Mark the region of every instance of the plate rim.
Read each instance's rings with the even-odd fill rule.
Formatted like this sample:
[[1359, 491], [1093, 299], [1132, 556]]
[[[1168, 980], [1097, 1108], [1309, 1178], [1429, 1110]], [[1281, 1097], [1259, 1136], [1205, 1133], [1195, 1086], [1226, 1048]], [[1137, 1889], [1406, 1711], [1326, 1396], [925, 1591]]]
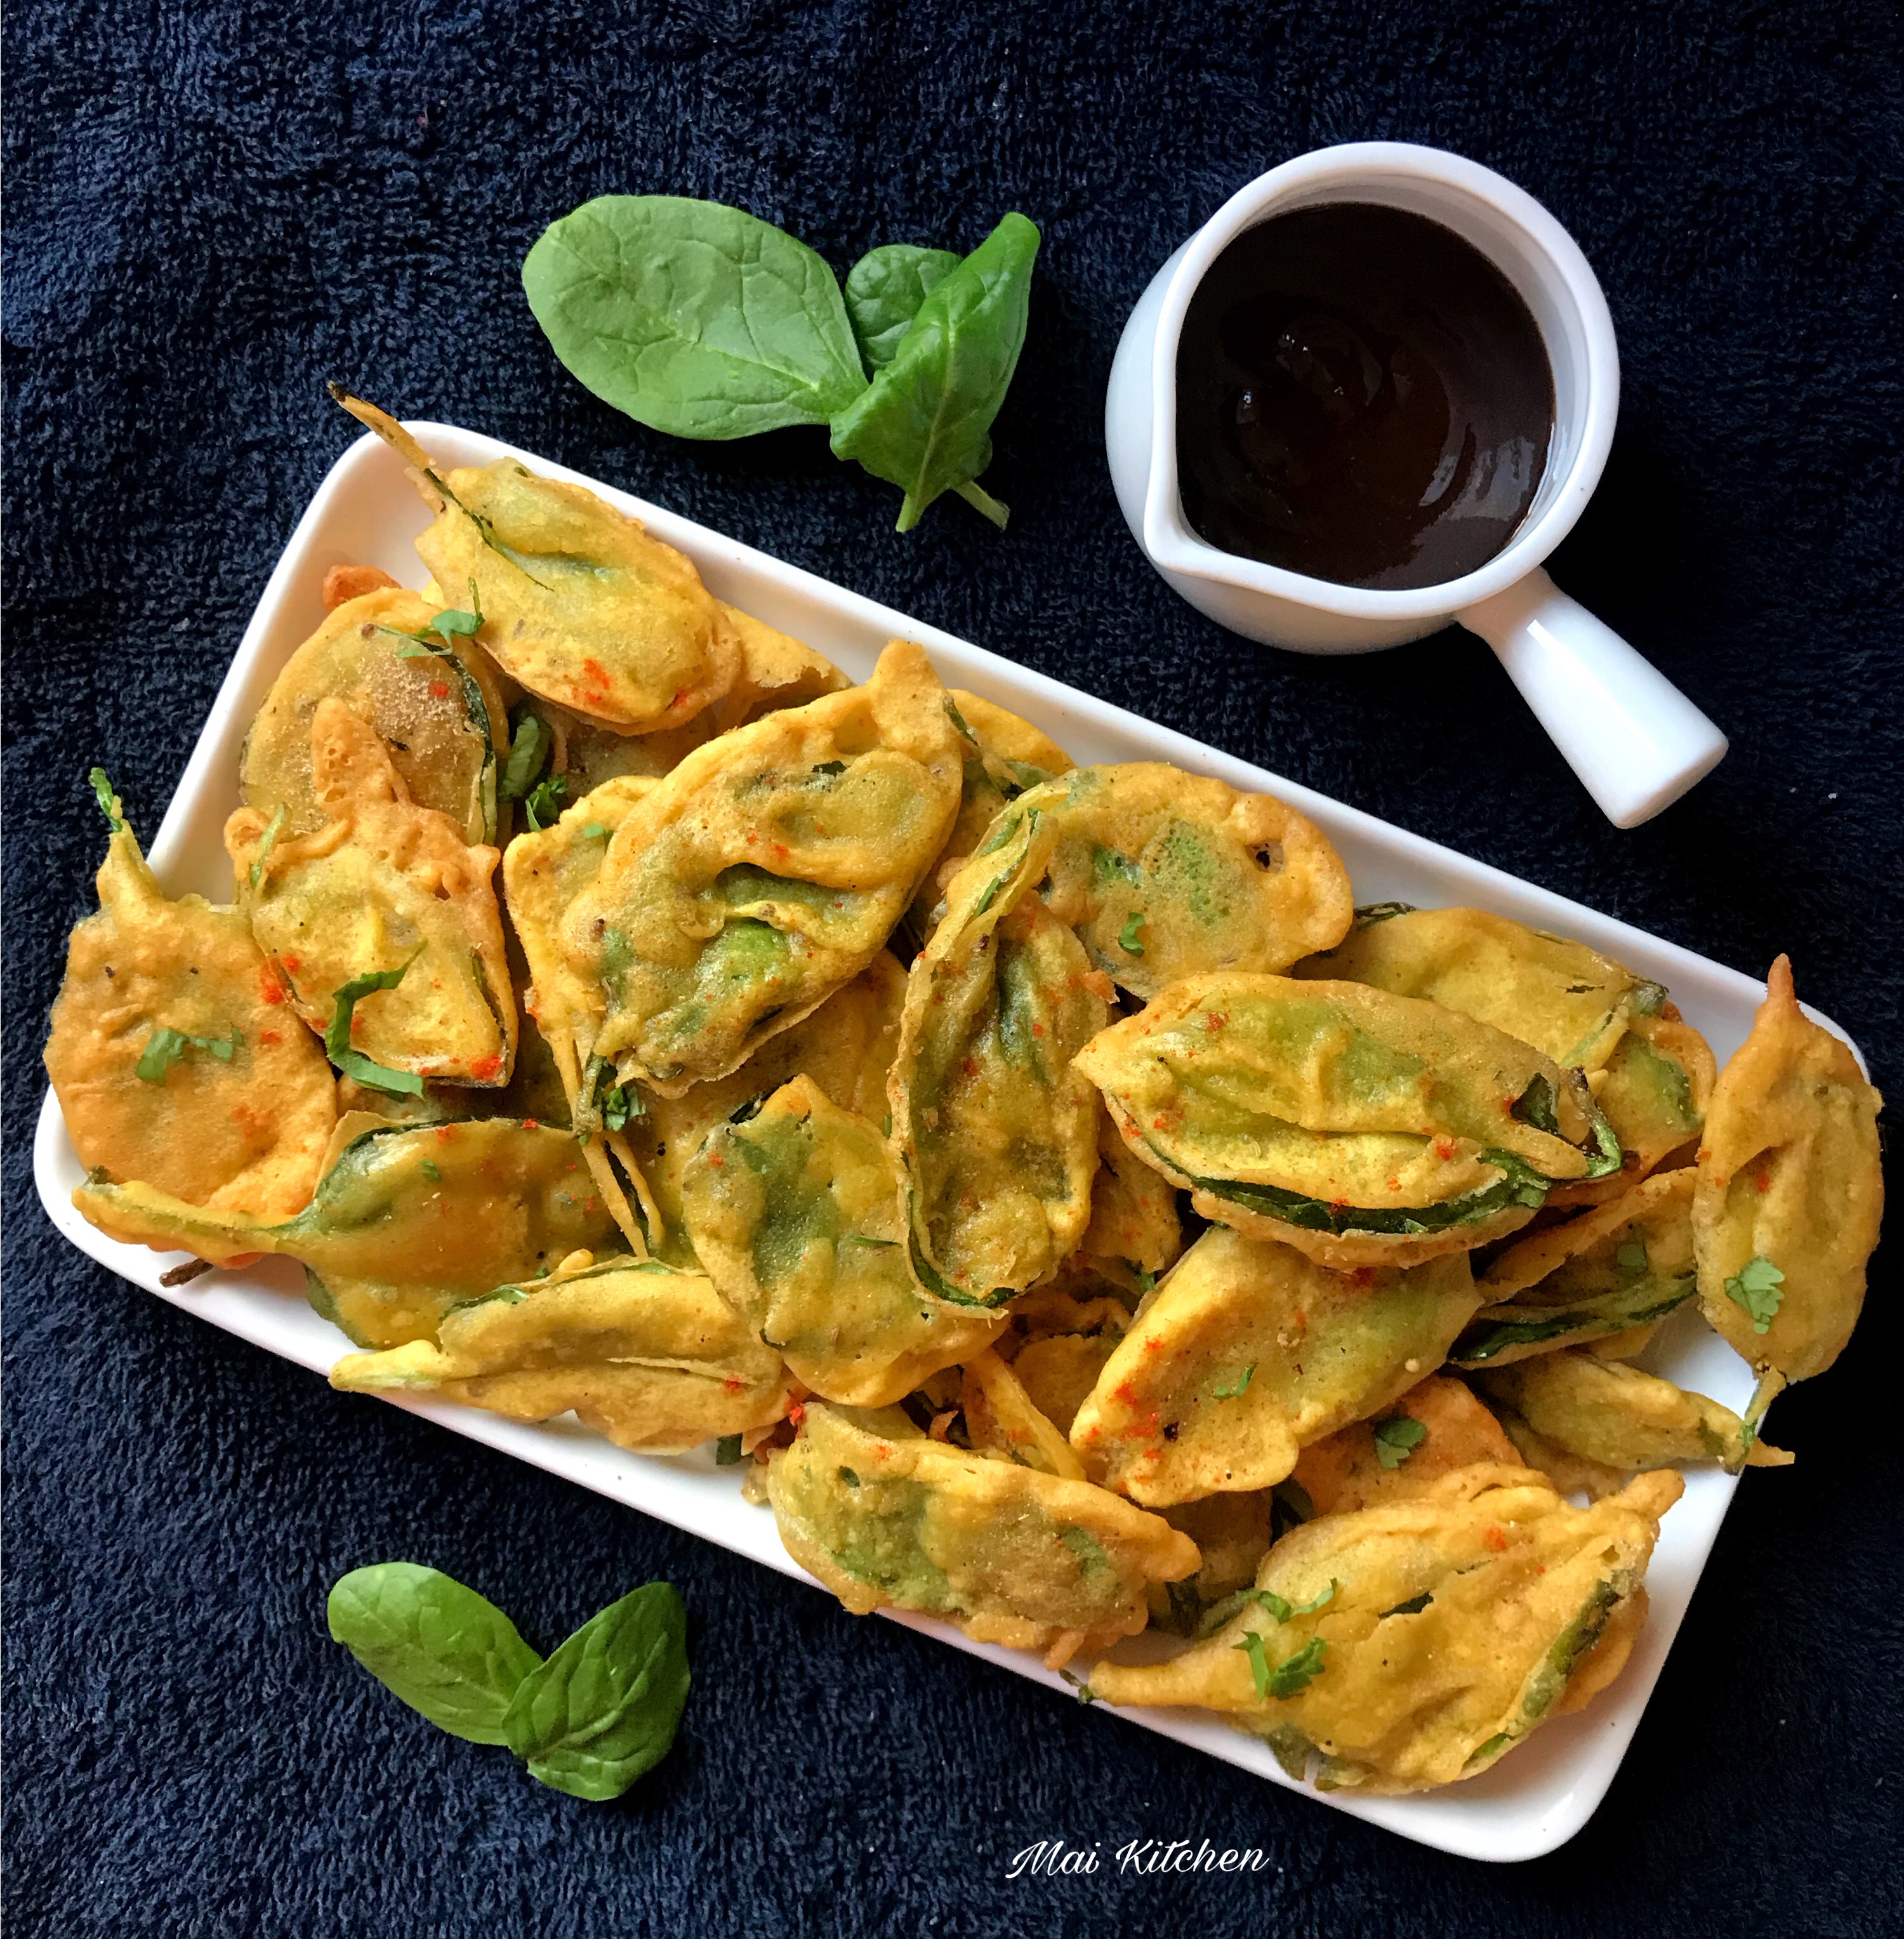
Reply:
[[[427, 419], [407, 424], [425, 446], [455, 445], [480, 463], [506, 456], [601, 495], [710, 572], [765, 578], [789, 598], [959, 661], [961, 684], [978, 671], [1015, 708], [1042, 706], [1041, 725], [1069, 716], [1154, 750], [1152, 756], [1276, 796], [1312, 817], [1330, 835], [1386, 851], [1410, 871], [1461, 878], [1464, 893], [1545, 927], [1571, 923], [1663, 982], [1698, 981], [1719, 1000], [1756, 1007], [1766, 986], [1738, 970], [1131, 712], [618, 488], [487, 434]], [[1118, 1711], [1119, 1718], [1202, 1749], [1304, 1797], [1455, 1856], [1509, 1864], [1547, 1855], [1577, 1834], [1604, 1800], [1650, 1699], [1685, 1610], [1683, 1603], [1668, 1624], [1656, 1615], [1620, 1682], [1631, 1685], [1614, 1707], [1588, 1712], [1598, 1741], [1577, 1727], [1571, 1777], [1537, 1809], [1501, 1775], [1525, 1770], [1547, 1730], [1495, 1772], [1458, 1785], [1397, 1798], [1321, 1793], [1284, 1775], [1254, 1739], [1193, 1713]], [[297, 641], [267, 667], [269, 644], [300, 604], [322, 616], [315, 555], [337, 507], [370, 469], [395, 470], [400, 462], [367, 432], [342, 451], [319, 482], [268, 577], [147, 852], [161, 881], [184, 863], [187, 846], [214, 816], [221, 829], [236, 781], [233, 735], [252, 690], [273, 677]], [[450, 1403], [390, 1395], [378, 1398], [500, 1451], [511, 1454], [819, 1588], [780, 1545], [771, 1520], [763, 1516], [765, 1541], [736, 1542], [709, 1531], [710, 1483], [731, 1497], [733, 1475], [716, 1473], [705, 1451], [676, 1458], [638, 1455], [558, 1425], [519, 1423]], [[177, 1256], [120, 1244], [86, 1224], [69, 1202], [78, 1165], [50, 1085], [35, 1128], [34, 1176], [42, 1206], [62, 1237], [116, 1275], [257, 1345], [322, 1374], [349, 1343], [310, 1316], [338, 1344], [310, 1337], [330, 1358], [263, 1337], [287, 1323], [277, 1302], [252, 1313], [278, 1261], [210, 1287], [164, 1288], [157, 1281]], [[1033, 1655], [975, 1642], [947, 1623], [910, 1612], [887, 1610], [892, 1620], [1068, 1695], [1066, 1686]], [[1695, 1593], [1738, 1478], [1699, 1473], [1706, 1503], [1685, 1600]]]

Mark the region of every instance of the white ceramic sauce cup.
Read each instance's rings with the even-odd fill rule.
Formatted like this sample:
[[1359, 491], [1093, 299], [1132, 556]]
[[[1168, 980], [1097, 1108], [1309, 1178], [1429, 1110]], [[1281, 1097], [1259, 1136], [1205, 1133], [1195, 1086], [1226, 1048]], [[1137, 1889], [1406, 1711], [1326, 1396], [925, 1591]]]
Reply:
[[[1710, 720], [1627, 643], [1553, 584], [1541, 563], [1574, 525], [1602, 473], [1617, 416], [1620, 370], [1612, 321], [1597, 279], [1573, 239], [1535, 199], [1493, 171], [1445, 151], [1407, 144], [1364, 143], [1315, 151], [1267, 172], [1239, 191], [1160, 268], [1128, 319], [1114, 363], [1106, 402], [1106, 445], [1113, 482], [1125, 519], [1157, 571], [1191, 604], [1245, 637], [1297, 651], [1337, 654], [1374, 650], [1416, 639], [1456, 620], [1486, 639], [1583, 784], [1616, 826], [1633, 827], [1657, 814], [1711, 770], [1726, 753], [1727, 740]], [[1528, 513], [1506, 547], [1472, 574], [1426, 589], [1376, 591], [1320, 580], [1213, 548], [1191, 528], [1181, 507], [1176, 446], [1176, 358], [1185, 315], [1203, 275], [1237, 235], [1274, 215], [1343, 201], [1379, 204], [1425, 215], [1457, 233], [1492, 261], [1526, 303], [1538, 327], [1552, 371], [1556, 409], [1545, 471]]]

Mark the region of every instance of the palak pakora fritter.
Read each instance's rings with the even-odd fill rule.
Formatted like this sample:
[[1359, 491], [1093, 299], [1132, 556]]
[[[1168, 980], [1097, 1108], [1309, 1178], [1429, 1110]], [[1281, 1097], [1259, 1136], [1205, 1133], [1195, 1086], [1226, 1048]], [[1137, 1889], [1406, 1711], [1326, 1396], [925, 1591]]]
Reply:
[[[429, 1396], [530, 1422], [566, 1416], [630, 1450], [715, 1448], [799, 1560], [852, 1612], [905, 1609], [1060, 1663], [1091, 1653], [1087, 1693], [1118, 1703], [1202, 1706], [1327, 1787], [1406, 1792], [1467, 1778], [1617, 1680], [1646, 1618], [1645, 1567], [1685, 1466], [1781, 1466], [1759, 1424], [1778, 1387], [1828, 1367], [1856, 1323], [1881, 1204], [1875, 1094], [1844, 1044], [1799, 1011], [1781, 957], [1751, 1036], [1724, 1071], [1660, 986], [1585, 945], [1476, 909], [1362, 909], [1327, 836], [1286, 805], [1157, 763], [1080, 767], [1036, 723], [941, 680], [920, 647], [895, 641], [856, 686], [821, 651], [713, 598], [691, 563], [588, 491], [508, 463], [440, 473], [402, 426], [349, 402], [410, 463], [436, 516], [417, 546], [431, 584], [410, 592], [371, 568], [330, 569], [324, 624], [290, 657], [250, 728], [228, 830], [233, 906], [165, 897], [100, 777], [111, 831], [96, 913], [75, 928], [45, 1058], [87, 1180], [75, 1203], [104, 1232], [216, 1266], [278, 1253], [303, 1262], [312, 1304], [358, 1347], [332, 1370], [340, 1390]], [[1744, 1417], [1646, 1365], [1656, 1334], [1705, 1319], [1760, 1377]]]

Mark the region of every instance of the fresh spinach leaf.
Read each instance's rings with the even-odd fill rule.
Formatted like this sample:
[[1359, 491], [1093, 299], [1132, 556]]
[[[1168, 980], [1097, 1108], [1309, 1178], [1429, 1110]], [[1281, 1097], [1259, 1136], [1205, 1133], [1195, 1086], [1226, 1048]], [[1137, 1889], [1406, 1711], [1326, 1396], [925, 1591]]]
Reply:
[[990, 460], [990, 431], [1016, 369], [1026, 333], [1030, 284], [1040, 233], [1027, 218], [1008, 213], [984, 242], [944, 276], [924, 299], [906, 333], [868, 389], [833, 416], [831, 444], [835, 454], [899, 486], [905, 495], [897, 529], [910, 531], [927, 507], [946, 490], [955, 490], [1002, 527], [1007, 511], [973, 483]]
[[327, 1603], [330, 1634], [401, 1700], [449, 1733], [480, 1744], [503, 1744], [505, 1719], [521, 1683], [542, 1660], [523, 1640], [509, 1618], [483, 1597], [439, 1570], [394, 1561], [356, 1569], [340, 1578]]
[[825, 261], [806, 245], [745, 212], [719, 203], [669, 196], [606, 196], [589, 201], [549, 227], [524, 261], [522, 281], [531, 308], [564, 366], [603, 400], [659, 431], [696, 438], [731, 439], [790, 425], [828, 423], [847, 409], [867, 385], [838, 281]]
[[848, 274], [844, 288], [845, 303], [853, 331], [869, 373], [874, 374], [890, 362], [927, 295], [961, 260], [955, 251], [902, 244], [877, 247], [861, 258]]
[[327, 1053], [335, 1067], [362, 1085], [392, 1094], [420, 1095], [423, 1091], [422, 1078], [413, 1073], [398, 1071], [382, 1065], [351, 1046], [351, 1036], [355, 1003], [365, 995], [398, 987], [420, 951], [395, 970], [369, 973], [340, 986], [333, 997], [333, 1015], [324, 1037]]
[[738, 1432], [719, 1437], [716, 1443], [715, 1459], [717, 1466], [725, 1466], [737, 1465], [742, 1458], [742, 1435]]
[[683, 1606], [671, 1585], [655, 1581], [631, 1592], [583, 1625], [520, 1682], [503, 1721], [507, 1743], [539, 1780], [572, 1796], [597, 1801], [617, 1797], [666, 1754], [672, 1743], [690, 1684]]

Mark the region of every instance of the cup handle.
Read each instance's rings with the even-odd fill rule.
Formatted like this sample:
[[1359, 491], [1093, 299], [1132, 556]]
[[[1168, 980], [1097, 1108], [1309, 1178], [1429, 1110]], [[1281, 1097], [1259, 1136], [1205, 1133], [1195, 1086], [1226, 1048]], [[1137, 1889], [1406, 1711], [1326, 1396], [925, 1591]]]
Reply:
[[1706, 716], [1627, 642], [1555, 585], [1544, 570], [1537, 568], [1504, 591], [1458, 613], [1459, 622], [1486, 640], [1542, 725], [1601, 810], [1617, 828], [1634, 828], [1660, 812], [1712, 770], [1728, 750], [1727, 738]]

